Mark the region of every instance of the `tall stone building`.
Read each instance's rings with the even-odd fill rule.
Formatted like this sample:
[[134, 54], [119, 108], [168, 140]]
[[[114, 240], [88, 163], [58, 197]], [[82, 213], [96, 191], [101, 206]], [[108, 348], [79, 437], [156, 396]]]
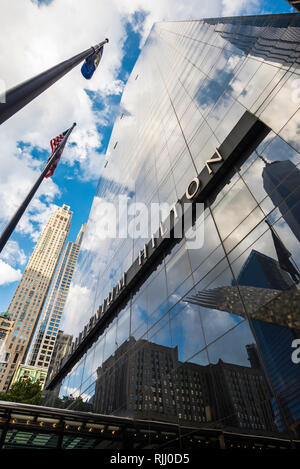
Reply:
[[47, 301], [37, 335], [36, 335], [32, 349], [30, 353], [29, 364], [33, 366], [48, 368], [50, 362], [58, 332], [65, 304], [68, 294], [75, 266], [77, 261], [83, 234], [86, 226], [82, 225], [75, 242], [68, 242], [59, 264]]
[[[6, 343], [6, 362], [0, 363], [0, 391], [5, 392], [8, 388], [12, 378], [19, 365], [24, 362], [30, 346], [47, 294], [65, 242], [70, 229], [72, 214], [69, 206], [64, 205], [61, 207], [57, 207], [53, 214], [49, 218], [18, 285], [7, 311], [14, 323], [13, 329]], [[52, 335], [54, 341], [54, 335]]]

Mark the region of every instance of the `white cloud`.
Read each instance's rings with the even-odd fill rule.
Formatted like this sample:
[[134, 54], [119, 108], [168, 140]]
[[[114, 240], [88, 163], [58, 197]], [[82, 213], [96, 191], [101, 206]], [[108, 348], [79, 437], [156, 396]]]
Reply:
[[15, 241], [11, 241], [11, 240], [7, 242], [7, 243], [1, 254], [0, 258], [8, 263], [13, 266], [20, 265], [24, 265], [27, 259], [23, 249], [20, 248], [18, 243]]
[[237, 15], [242, 11], [247, 14], [253, 13], [255, 10], [259, 5], [259, 0], [222, 0], [222, 14], [225, 16], [230, 16]]
[[[3, 151], [3, 156], [0, 163], [0, 219], [3, 225], [11, 218], [31, 188], [40, 173], [36, 162], [32, 157], [27, 149], [21, 151], [16, 148], [16, 137], [10, 137], [10, 131], [6, 137], [3, 131], [3, 141], [2, 145]], [[37, 221], [40, 225], [40, 217], [48, 207], [49, 202], [56, 196], [60, 194], [60, 190], [53, 180], [47, 178], [43, 183], [22, 218], [17, 228], [17, 231], [31, 235], [35, 240], [40, 231], [34, 228], [32, 216], [33, 214], [37, 215]], [[43, 196], [43, 202], [39, 198]], [[0, 128], [0, 135], [3, 129]]]
[[2, 260], [0, 258], [0, 285], [3, 285], [18, 281], [21, 279], [22, 274], [20, 270], [21, 269], [15, 269], [8, 264]]

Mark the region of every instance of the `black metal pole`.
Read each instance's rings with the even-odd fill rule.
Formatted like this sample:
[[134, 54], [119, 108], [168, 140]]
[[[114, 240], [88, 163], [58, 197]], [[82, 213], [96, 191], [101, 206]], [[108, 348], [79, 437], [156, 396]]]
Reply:
[[61, 142], [56, 149], [53, 154], [50, 160], [46, 164], [40, 175], [32, 188], [22, 203], [3, 231], [0, 237], [0, 253], [1, 253], [8, 240], [13, 232], [19, 221], [43, 180], [52, 165], [56, 161], [65, 145], [69, 136], [76, 124], [77, 123], [73, 123], [72, 127], [68, 131]]
[[82, 61], [101, 48], [106, 43], [110, 41], [106, 39], [95, 46], [94, 46], [57, 65], [26, 81], [8, 90], [5, 94], [5, 102], [0, 103], [0, 124], [1, 124], [8, 119], [27, 104], [53, 84]]

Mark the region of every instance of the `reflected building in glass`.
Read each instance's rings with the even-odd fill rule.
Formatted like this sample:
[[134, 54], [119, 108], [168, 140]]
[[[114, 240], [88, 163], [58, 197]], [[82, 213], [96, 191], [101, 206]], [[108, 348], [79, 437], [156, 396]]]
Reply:
[[[299, 436], [300, 364], [293, 363], [294, 340], [299, 338], [300, 325], [299, 302], [299, 234], [300, 146], [299, 141], [300, 103], [295, 91], [300, 79], [299, 70], [300, 14], [285, 14], [158, 23], [154, 25], [128, 81], [122, 97], [120, 116], [116, 120], [106, 158], [84, 237], [72, 285], [83, 294], [72, 312], [78, 326], [66, 331], [75, 337], [69, 352], [46, 387], [72, 407], [103, 413], [146, 419], [151, 430], [151, 421], [158, 420], [204, 428], [223, 428], [251, 433]], [[169, 210], [161, 210], [156, 220], [136, 218], [132, 202], [151, 208], [156, 204], [169, 204]], [[115, 211], [110, 209], [112, 225], [117, 222], [116, 236], [103, 237], [104, 202], [113, 204]], [[193, 209], [194, 217], [181, 238], [174, 236], [176, 227], [181, 225], [184, 203]], [[148, 228], [148, 236], [139, 236], [141, 223]], [[200, 202], [205, 209], [201, 213], [194, 210]]]
[[[178, 347], [167, 347], [144, 340], [136, 341], [131, 336], [97, 371], [97, 377], [95, 392], [95, 411], [99, 413], [129, 416], [135, 418], [166, 421], [176, 423], [180, 420], [186, 424], [191, 422], [196, 425], [209, 424], [215, 421], [217, 425], [221, 425], [251, 430], [255, 429], [274, 430], [275, 426], [270, 402], [270, 393], [260, 370], [242, 366], [224, 363], [221, 359], [217, 363], [204, 366], [187, 362], [183, 363], [178, 361]], [[134, 348], [135, 352], [131, 353]]]
[[300, 190], [299, 185], [300, 175], [300, 171], [292, 161], [275, 161], [269, 164], [267, 163], [263, 171], [264, 189], [271, 199], [275, 206], [279, 206], [282, 215], [299, 242], [300, 240], [299, 220], [300, 216], [300, 207], [297, 203], [300, 198]]

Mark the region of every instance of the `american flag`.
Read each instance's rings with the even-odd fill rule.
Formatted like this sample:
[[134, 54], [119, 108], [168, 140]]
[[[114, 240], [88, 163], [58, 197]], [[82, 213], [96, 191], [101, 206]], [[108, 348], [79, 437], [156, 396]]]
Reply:
[[[56, 149], [62, 141], [68, 130], [67, 130], [50, 140], [50, 144], [52, 152], [51, 156], [48, 158], [47, 163], [48, 163]], [[57, 158], [54, 163], [50, 166], [49, 170], [45, 177], [48, 178], [52, 176], [59, 162], [61, 155], [63, 151], [63, 147], [59, 153]]]

